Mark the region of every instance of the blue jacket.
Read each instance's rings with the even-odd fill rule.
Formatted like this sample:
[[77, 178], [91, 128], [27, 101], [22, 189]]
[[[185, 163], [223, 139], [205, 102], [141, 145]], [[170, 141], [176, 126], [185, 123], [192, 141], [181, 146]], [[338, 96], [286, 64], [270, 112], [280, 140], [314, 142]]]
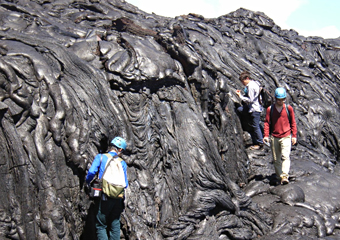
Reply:
[[[89, 184], [95, 176], [99, 168], [99, 179], [101, 179], [104, 172], [105, 168], [108, 158], [105, 154], [97, 154], [90, 168], [86, 177], [86, 183], [88, 183]], [[125, 161], [123, 159], [121, 162], [124, 172], [125, 177], [126, 187], [128, 187], [127, 170], [127, 165]], [[113, 151], [108, 153], [113, 156], [113, 157], [117, 155], [117, 153]]]

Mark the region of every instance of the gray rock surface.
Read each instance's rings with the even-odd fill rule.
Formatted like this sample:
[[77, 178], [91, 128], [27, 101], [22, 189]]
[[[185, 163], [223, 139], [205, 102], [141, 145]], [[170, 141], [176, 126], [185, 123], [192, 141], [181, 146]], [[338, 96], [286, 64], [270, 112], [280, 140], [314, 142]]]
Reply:
[[[1, 183], [0, 210], [0, 239], [95, 239], [92, 201], [86, 196], [84, 182], [87, 171], [95, 155], [106, 150], [108, 141], [118, 135], [127, 139], [128, 148], [124, 158], [128, 165], [129, 185], [122, 221], [122, 239], [339, 239], [340, 204], [339, 175], [340, 101], [340, 39], [326, 39], [300, 36], [295, 30], [283, 30], [263, 13], [241, 9], [214, 19], [208, 19], [196, 14], [168, 18], [146, 13], [122, 0], [69, 0], [53, 1], [1, 0], [0, 5], [0, 174]], [[294, 107], [298, 126], [298, 145], [292, 150], [291, 183], [283, 187], [275, 184], [269, 148], [251, 152], [246, 150], [247, 136], [234, 110], [240, 103], [234, 92], [241, 87], [237, 75], [246, 69], [272, 92], [278, 85], [288, 89], [288, 102]]]

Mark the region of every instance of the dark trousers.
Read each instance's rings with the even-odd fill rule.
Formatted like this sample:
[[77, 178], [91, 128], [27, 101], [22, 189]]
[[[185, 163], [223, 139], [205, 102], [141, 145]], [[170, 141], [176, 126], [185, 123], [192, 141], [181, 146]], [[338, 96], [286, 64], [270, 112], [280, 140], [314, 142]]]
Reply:
[[[98, 210], [96, 218], [97, 218], [96, 224], [97, 234], [98, 240], [120, 240], [120, 216], [123, 210], [123, 199], [119, 199], [107, 198], [107, 200], [99, 200], [97, 204], [98, 204]], [[109, 238], [108, 236], [109, 233]]]
[[261, 112], [255, 112], [249, 113], [249, 110], [248, 106], [244, 105], [237, 108], [237, 111], [241, 119], [243, 129], [249, 132], [251, 136], [253, 144], [256, 145], [263, 144], [263, 136], [260, 125], [260, 120]]
[[250, 126], [252, 130], [250, 133], [250, 134], [252, 138], [253, 144], [257, 145], [262, 144], [263, 144], [263, 137], [260, 125], [260, 118], [261, 112], [253, 112], [251, 113], [250, 114]]

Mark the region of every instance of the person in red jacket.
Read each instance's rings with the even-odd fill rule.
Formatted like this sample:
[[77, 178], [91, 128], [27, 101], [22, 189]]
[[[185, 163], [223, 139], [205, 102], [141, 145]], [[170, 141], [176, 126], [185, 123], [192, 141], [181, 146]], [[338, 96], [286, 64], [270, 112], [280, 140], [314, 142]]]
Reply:
[[264, 143], [269, 144], [270, 142], [273, 158], [275, 171], [277, 176], [281, 178], [281, 184], [288, 184], [289, 182], [290, 159], [291, 145], [295, 145], [297, 141], [297, 130], [294, 112], [292, 107], [289, 105], [285, 106], [286, 94], [286, 90], [283, 88], [277, 88], [275, 91], [275, 104], [267, 108], [266, 112], [266, 116], [264, 126]]

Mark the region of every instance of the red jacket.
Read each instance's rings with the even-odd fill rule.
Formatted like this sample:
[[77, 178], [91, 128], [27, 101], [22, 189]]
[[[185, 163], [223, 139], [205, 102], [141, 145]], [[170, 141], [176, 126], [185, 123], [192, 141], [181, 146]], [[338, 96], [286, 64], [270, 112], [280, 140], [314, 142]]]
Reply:
[[[266, 116], [264, 126], [264, 137], [269, 137], [270, 132], [273, 137], [280, 138], [286, 137], [292, 134], [292, 137], [295, 138], [297, 137], [297, 129], [296, 125], [295, 116], [293, 109], [290, 105], [288, 105], [288, 109], [290, 116], [291, 120], [290, 124], [285, 105], [284, 103], [281, 113], [279, 113], [274, 104], [273, 107], [272, 116], [270, 116], [271, 114], [271, 107], [268, 107], [266, 111]], [[271, 132], [270, 129], [270, 121], [271, 123]], [[272, 119], [269, 118], [272, 117]]]

